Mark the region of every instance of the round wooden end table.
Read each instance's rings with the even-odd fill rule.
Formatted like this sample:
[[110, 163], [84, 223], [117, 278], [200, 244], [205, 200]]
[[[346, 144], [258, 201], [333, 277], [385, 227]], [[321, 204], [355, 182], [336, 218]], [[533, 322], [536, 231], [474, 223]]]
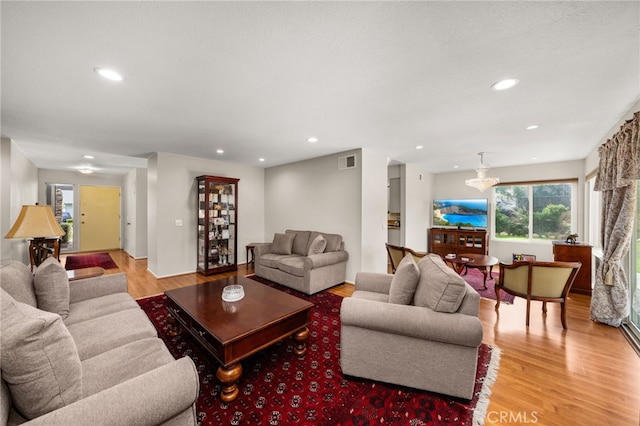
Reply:
[[487, 255], [468, 253], [462, 253], [453, 258], [444, 258], [445, 262], [449, 264], [458, 274], [463, 275], [467, 274], [467, 268], [475, 268], [480, 270], [483, 275], [483, 283], [484, 289], [487, 289], [486, 282], [488, 274], [490, 279], [493, 279], [492, 272], [493, 266], [499, 263], [499, 260], [495, 257]]

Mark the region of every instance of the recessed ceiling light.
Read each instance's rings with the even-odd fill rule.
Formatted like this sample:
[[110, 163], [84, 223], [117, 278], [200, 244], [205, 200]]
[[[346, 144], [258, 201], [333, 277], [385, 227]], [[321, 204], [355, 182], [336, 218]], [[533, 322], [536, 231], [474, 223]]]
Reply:
[[536, 156], [532, 157], [531, 156], [531, 160], [537, 160], [538, 157], [534, 157]]
[[84, 155], [83, 158], [88, 159], [94, 159], [94, 156], [92, 155]]
[[421, 150], [419, 149], [423, 149], [423, 146], [422, 145], [418, 145], [417, 147], [416, 145], [416, 149]]
[[92, 174], [93, 172], [93, 170], [87, 168], [79, 169], [80, 173], [87, 174]]
[[305, 140], [310, 143], [314, 143], [318, 142], [318, 138], [314, 137], [309, 137]]
[[217, 152], [219, 154], [223, 154], [224, 152], [224, 150], [222, 149], [217, 149], [216, 153]]
[[515, 86], [519, 83], [519, 80], [514, 78], [509, 78], [497, 82], [492, 85], [491, 87], [492, 89], [497, 91], [506, 90], [511, 88]]
[[264, 162], [266, 160], [263, 158], [259, 158], [260, 163], [261, 162]]
[[101, 76], [109, 80], [116, 81], [122, 81], [123, 79], [122, 75], [121, 75], [117, 72], [116, 71], [104, 68], [94, 68], [94, 71]]
[[526, 130], [531, 130], [536, 129], [540, 126], [533, 124], [535, 125], [530, 125], [526, 127]]
[[454, 165], [453, 168], [455, 169], [459, 168], [459, 165]]

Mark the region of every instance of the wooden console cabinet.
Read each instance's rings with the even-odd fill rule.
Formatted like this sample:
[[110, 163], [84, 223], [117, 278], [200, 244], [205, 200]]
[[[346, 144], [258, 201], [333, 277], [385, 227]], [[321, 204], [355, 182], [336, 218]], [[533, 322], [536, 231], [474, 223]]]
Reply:
[[553, 242], [553, 253], [555, 261], [580, 261], [582, 265], [571, 288], [570, 292], [581, 294], [591, 295], [592, 291], [591, 283], [592, 269], [592, 246], [585, 244], [570, 244], [562, 242]]
[[488, 249], [487, 230], [468, 230], [437, 228], [431, 228], [429, 231], [429, 252], [438, 254], [443, 257], [448, 254], [456, 254], [469, 253], [486, 255]]

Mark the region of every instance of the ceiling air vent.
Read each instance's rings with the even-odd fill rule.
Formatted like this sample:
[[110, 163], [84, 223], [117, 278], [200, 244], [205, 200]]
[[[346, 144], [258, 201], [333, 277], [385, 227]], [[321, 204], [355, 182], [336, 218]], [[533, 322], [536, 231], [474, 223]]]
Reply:
[[347, 156], [339, 157], [338, 160], [338, 170], [344, 170], [349, 169], [356, 168], [356, 156], [354, 155], [349, 155]]

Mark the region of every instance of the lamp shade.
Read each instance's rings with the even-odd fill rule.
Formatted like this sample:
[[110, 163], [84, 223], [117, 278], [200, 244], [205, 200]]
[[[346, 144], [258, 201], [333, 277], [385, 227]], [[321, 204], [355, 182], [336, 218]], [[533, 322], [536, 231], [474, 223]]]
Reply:
[[65, 235], [65, 233], [57, 222], [50, 206], [30, 205], [23, 205], [19, 215], [12, 227], [4, 238], [33, 238], [60, 237]]

